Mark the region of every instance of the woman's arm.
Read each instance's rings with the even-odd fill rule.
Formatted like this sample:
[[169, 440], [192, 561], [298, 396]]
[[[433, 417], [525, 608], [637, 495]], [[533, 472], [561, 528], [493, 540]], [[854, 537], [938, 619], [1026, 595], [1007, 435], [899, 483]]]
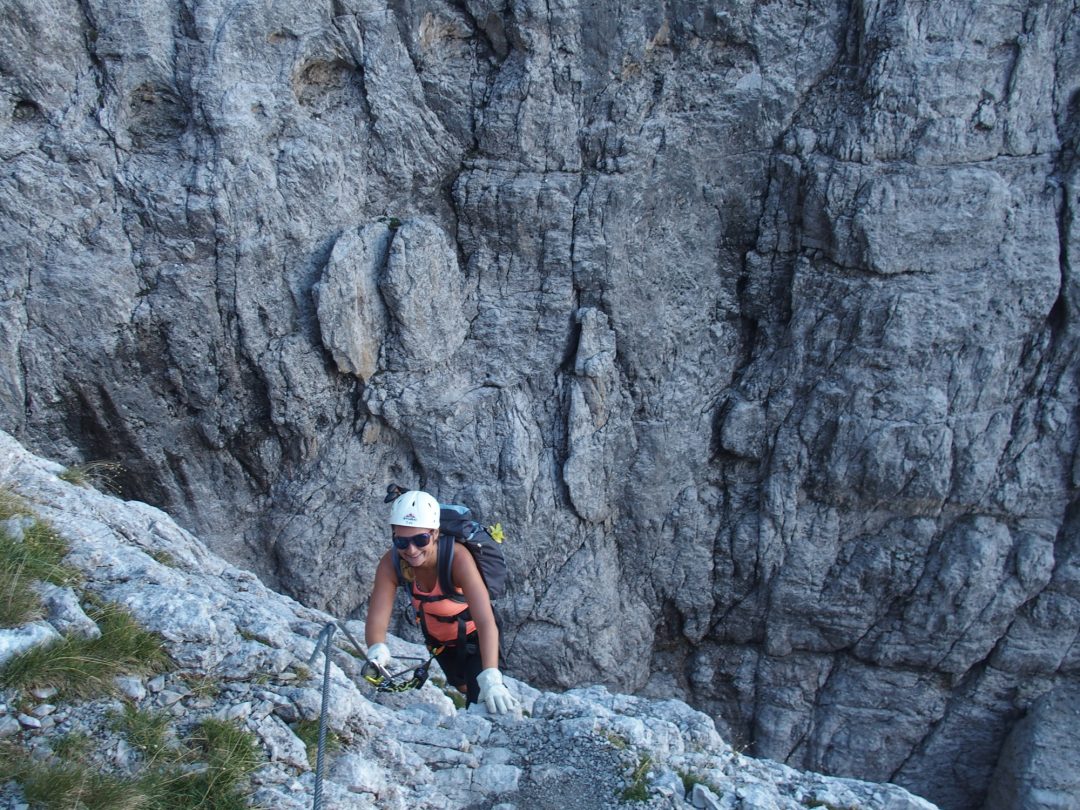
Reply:
[[456, 549], [453, 559], [452, 570], [452, 580], [455, 586], [461, 588], [468, 603], [471, 616], [476, 625], [483, 669], [499, 668], [499, 634], [487, 588], [471, 553], [464, 549]]
[[365, 642], [369, 647], [376, 643], [385, 643], [388, 628], [394, 605], [394, 600], [398, 582], [391, 556], [392, 551], [387, 551], [380, 561], [377, 567], [365, 625]]

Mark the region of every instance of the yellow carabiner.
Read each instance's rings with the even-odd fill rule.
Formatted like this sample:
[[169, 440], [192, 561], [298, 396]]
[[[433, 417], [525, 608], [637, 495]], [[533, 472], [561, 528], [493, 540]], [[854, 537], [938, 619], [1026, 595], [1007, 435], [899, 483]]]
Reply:
[[380, 687], [385, 682], [385, 675], [377, 665], [369, 661], [364, 664], [361, 670], [361, 675], [367, 682], [376, 687]]

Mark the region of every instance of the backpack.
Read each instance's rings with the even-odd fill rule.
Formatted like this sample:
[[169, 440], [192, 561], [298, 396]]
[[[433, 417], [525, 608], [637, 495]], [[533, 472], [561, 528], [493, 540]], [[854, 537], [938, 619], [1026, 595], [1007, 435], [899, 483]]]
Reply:
[[[502, 547], [505, 538], [500, 522], [490, 526], [484, 526], [474, 519], [468, 506], [456, 504], [440, 505], [439, 553], [438, 558], [438, 580], [442, 593], [454, 601], [465, 602], [464, 596], [455, 593], [451, 573], [454, 553], [459, 544], [463, 546], [472, 554], [492, 601], [503, 595], [506, 590], [508, 571]], [[390, 502], [407, 490], [392, 483], [388, 488], [385, 502]], [[392, 559], [399, 582], [405, 582], [402, 576], [401, 565], [397, 550], [393, 549]]]

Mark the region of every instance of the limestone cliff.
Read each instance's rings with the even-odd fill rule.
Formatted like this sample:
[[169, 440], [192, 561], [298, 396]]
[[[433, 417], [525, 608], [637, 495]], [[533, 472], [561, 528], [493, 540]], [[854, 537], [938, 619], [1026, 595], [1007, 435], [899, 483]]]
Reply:
[[1000, 755], [1037, 726], [1053, 737], [1057, 713], [1039, 707], [1075, 694], [1080, 655], [1077, 483], [1077, 145], [1080, 134], [1080, 14], [1073, 0], [587, 3], [580, 0], [332, 0], [328, 3], [165, 0], [9, 0], [0, 9], [0, 309], [0, 425], [31, 447], [68, 462], [104, 459], [125, 465], [124, 494], [164, 507], [228, 558], [309, 605], [344, 615], [360, 609], [385, 533], [380, 493], [389, 481], [423, 485], [443, 500], [465, 500], [507, 526], [515, 578], [505, 610], [513, 671], [548, 687], [592, 683], [689, 700], [757, 754], [829, 773], [893, 780], [951, 809], [985, 801]]
[[[0, 431], [0, 490], [7, 504], [17, 498], [29, 513], [0, 520], [0, 542], [29, 543], [26, 524], [45, 520], [69, 550], [62, 562], [80, 573], [78, 584], [49, 590], [41, 620], [0, 628], [0, 697], [0, 779], [0, 805], [18, 809], [42, 801], [32, 778], [11, 778], [39, 766], [60, 765], [51, 781], [68, 782], [76, 766], [126, 783], [144, 782], [189, 731], [210, 718], [251, 736], [255, 769], [238, 794], [264, 810], [516, 810], [603, 810], [633, 800], [636, 807], [657, 810], [801, 810], [807, 807], [858, 807], [867, 810], [934, 810], [934, 805], [896, 786], [828, 777], [741, 755], [722, 739], [710, 717], [677, 700], [656, 701], [612, 693], [600, 686], [546, 694], [512, 678], [508, 683], [526, 710], [490, 716], [483, 707], [456, 708], [437, 666], [423, 687], [394, 694], [376, 692], [361, 678], [359, 653], [351, 643], [362, 630], [267, 589], [250, 573], [229, 565], [159, 510], [60, 480], [65, 468], [32, 455]], [[118, 606], [159, 639], [171, 662], [162, 674], [116, 676], [114, 692], [74, 699], [48, 681], [12, 688], [5, 667], [16, 665], [18, 655], [57, 643], [60, 635], [104, 634], [81, 606], [94, 603]], [[147, 747], [147, 734], [130, 734], [116, 718], [126, 714], [165, 719], [162, 745]], [[101, 801], [93, 779], [85, 779], [82, 801], [57, 802], [48, 806], [143, 807], [136, 800]], [[404, 656], [425, 656], [424, 647], [390, 638], [398, 669], [411, 663]], [[73, 738], [85, 739], [79, 758], [72, 758]], [[238, 802], [198, 801], [198, 806], [239, 806]], [[315, 735], [304, 730], [322, 727], [322, 755]]]

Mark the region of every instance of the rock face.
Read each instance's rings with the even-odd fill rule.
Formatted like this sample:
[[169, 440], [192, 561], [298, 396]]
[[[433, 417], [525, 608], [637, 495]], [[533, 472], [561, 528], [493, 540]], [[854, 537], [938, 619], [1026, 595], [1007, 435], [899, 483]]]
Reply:
[[1030, 713], [1014, 726], [1008, 737], [992, 782], [986, 805], [990, 810], [1052, 808], [1066, 808], [1074, 805], [1080, 792], [1080, 777], [1075, 768], [1062, 767], [1062, 763], [1076, 762], [1080, 756], [1080, 736], [1066, 732], [1070, 722], [1074, 727], [1080, 720], [1080, 689], [1073, 684], [1050, 691], [1038, 700]]
[[103, 459], [124, 464], [123, 492], [167, 509], [222, 554], [307, 604], [344, 616], [361, 609], [385, 533], [381, 494], [389, 481], [425, 486], [444, 501], [465, 500], [508, 528], [514, 579], [504, 610], [513, 671], [544, 685], [596, 684], [689, 700], [758, 754], [827, 773], [893, 780], [951, 809], [982, 804], [1010, 727], [1045, 694], [1078, 682], [1077, 284], [1071, 261], [1079, 249], [1080, 19], [1076, 2], [600, 4], [494, 0], [242, 4], [234, 1], [12, 2], [0, 9], [0, 157], [0, 425], [34, 448], [68, 463]]
[[[64, 538], [70, 549], [63, 562], [81, 572], [80, 590], [126, 609], [139, 625], [159, 635], [176, 668], [154, 677], [119, 675], [117, 685], [131, 708], [150, 717], [165, 717], [173, 742], [207, 717], [234, 723], [252, 735], [260, 760], [249, 791], [258, 807], [303, 810], [316, 806], [344, 810], [441, 810], [448, 807], [560, 810], [572, 794], [575, 808], [606, 810], [631, 788], [648, 809], [679, 810], [700, 807], [751, 810], [799, 810], [806, 807], [858, 807], [870, 810], [934, 810], [934, 805], [896, 786], [823, 776], [738, 754], [720, 737], [711, 718], [680, 701], [613, 695], [602, 686], [544, 694], [515, 679], [507, 679], [526, 711], [490, 716], [481, 705], [460, 711], [430, 678], [420, 690], [382, 695], [364, 684], [349, 636], [362, 635], [362, 623], [335, 623], [345, 631], [331, 636], [330, 652], [320, 644], [334, 618], [267, 589], [254, 575], [229, 565], [159, 510], [63, 482], [54, 475], [64, 468], [31, 455], [0, 431], [0, 487], [21, 497]], [[72, 702], [33, 688], [0, 690], [0, 737], [31, 761], [64, 756], [62, 742], [77, 733], [93, 744], [86, 762], [98, 773], [132, 779], [149, 769], [148, 758], [127, 741], [114, 717], [125, 705], [114, 697]], [[300, 720], [317, 725], [325, 709], [326, 738], [338, 743], [325, 748], [317, 787]], [[52, 636], [35, 638], [30, 646], [54, 643], [63, 624], [50, 612], [49, 620], [0, 630], [0, 649], [44, 626]], [[0, 804], [22, 807], [19, 784], [0, 775]], [[395, 656], [421, 656], [425, 648], [390, 638]]]

